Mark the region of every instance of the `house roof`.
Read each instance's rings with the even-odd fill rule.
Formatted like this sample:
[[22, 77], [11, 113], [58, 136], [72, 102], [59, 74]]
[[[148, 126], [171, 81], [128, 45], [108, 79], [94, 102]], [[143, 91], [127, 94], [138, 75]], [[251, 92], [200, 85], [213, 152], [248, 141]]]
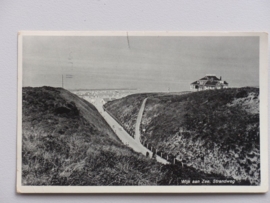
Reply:
[[211, 79], [220, 81], [220, 79], [215, 76], [206, 76], [200, 79], [201, 80], [211, 80]]
[[[206, 76], [198, 80], [191, 83], [191, 85], [195, 85], [197, 84], [199, 86], [218, 86], [216, 85], [220, 86], [221, 84], [221, 86], [223, 85], [219, 82], [222, 80], [217, 77], [213, 75], [206, 75]], [[224, 83], [225, 85], [229, 85], [228, 84], [225, 80]]]
[[205, 85], [207, 81], [208, 80], [202, 81], [199, 82], [199, 81], [200, 80], [196, 81], [190, 84], [196, 85], [195, 84], [201, 85]]

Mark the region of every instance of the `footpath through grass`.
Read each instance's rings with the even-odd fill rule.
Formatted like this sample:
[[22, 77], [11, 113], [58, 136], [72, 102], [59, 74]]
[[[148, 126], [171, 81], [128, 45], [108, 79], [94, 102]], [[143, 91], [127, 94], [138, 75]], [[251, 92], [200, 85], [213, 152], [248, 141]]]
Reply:
[[[163, 173], [160, 173], [162, 165], [135, 152], [123, 145], [111, 131], [95, 107], [69, 92], [60, 88], [43, 87], [41, 88], [23, 88], [23, 124], [22, 147], [22, 181], [23, 185], [156, 185], [159, 180], [163, 178]], [[81, 104], [86, 102], [88, 108], [82, 108]], [[91, 115], [92, 119], [83, 117], [86, 115]], [[71, 99], [67, 101], [67, 94]]]
[[105, 107], [120, 120], [122, 121], [124, 126], [134, 133], [136, 118], [141, 104], [144, 98], [148, 98], [146, 104], [142, 120], [141, 129], [142, 138], [160, 151], [172, 154], [189, 166], [199, 171], [209, 174], [219, 174], [226, 177], [232, 177], [237, 180], [244, 183], [258, 185], [260, 181], [259, 120], [259, 88], [254, 88], [247, 87], [243, 88], [236, 88], [188, 93], [183, 95], [164, 94], [136, 94], [114, 101], [108, 102]]
[[89, 185], [169, 185], [185, 184], [180, 180], [205, 179], [209, 180], [218, 179], [225, 179], [223, 175], [209, 174], [196, 170], [191, 167], [184, 167], [160, 164], [155, 161], [140, 154], [123, 145], [93, 105], [62, 88], [43, 87], [37, 88], [25, 87], [23, 90], [23, 112], [22, 117], [23, 121], [22, 144], [22, 185], [76, 185], [80, 186]]

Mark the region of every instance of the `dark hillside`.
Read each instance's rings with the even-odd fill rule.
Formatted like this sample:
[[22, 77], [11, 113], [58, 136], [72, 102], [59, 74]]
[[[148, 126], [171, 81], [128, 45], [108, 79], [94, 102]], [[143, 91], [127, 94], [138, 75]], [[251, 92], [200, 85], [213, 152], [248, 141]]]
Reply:
[[[247, 87], [240, 88], [195, 92], [182, 95], [167, 95], [165, 94], [148, 97], [146, 104], [141, 127], [145, 132], [142, 138], [160, 150], [172, 154], [196, 169], [208, 173], [221, 174], [227, 177], [232, 177], [238, 180], [250, 181], [253, 184], [259, 184], [260, 180], [260, 164], [259, 141], [259, 88], [254, 88]], [[126, 99], [122, 98], [121, 103], [132, 107], [125, 113], [126, 117], [133, 117], [133, 111], [136, 116], [138, 107], [135, 106]], [[137, 103], [142, 102], [143, 98], [141, 96], [132, 99], [137, 101]], [[112, 102], [108, 104], [108, 109], [117, 103]], [[121, 116], [121, 111], [117, 113]]]
[[151, 160], [133, 151], [121, 143], [95, 108], [95, 107], [64, 89], [47, 87], [37, 88], [32, 88], [23, 88], [23, 120], [22, 151], [22, 179], [23, 185], [156, 185], [163, 176], [160, 172], [162, 165], [158, 164], [153, 160]]
[[[224, 176], [212, 174], [207, 174], [203, 172], [198, 172], [192, 168], [159, 164], [155, 161], [135, 152], [121, 143], [97, 111], [94, 106], [73, 94], [61, 88], [44, 87], [38, 88], [32, 88], [28, 87], [23, 89], [23, 111], [22, 116], [23, 121], [22, 148], [22, 184], [25, 185], [131, 185], [172, 185], [183, 184], [180, 179], [205, 179], [212, 180], [217, 178], [225, 180]], [[237, 182], [234, 184], [241, 184]]]
[[96, 124], [96, 128], [100, 131], [107, 135], [111, 138], [115, 140], [119, 140], [120, 141], [109, 126], [104, 119], [93, 105], [86, 101], [78, 97], [77, 95], [73, 94], [66, 90], [62, 89], [61, 90], [63, 91], [60, 91], [60, 96], [63, 97], [64, 100], [69, 101], [76, 103], [77, 108], [79, 109], [80, 113], [88, 122]]
[[[65, 119], [82, 120], [86, 123], [90, 123], [91, 127], [97, 131], [107, 134], [110, 138], [120, 142], [118, 138], [111, 129], [97, 110], [93, 105], [64, 89], [60, 88], [45, 87], [39, 88], [34, 88], [28, 87], [23, 89], [23, 116], [24, 121], [31, 120], [31, 124], [37, 127], [46, 127], [48, 131], [51, 127], [55, 133], [59, 132], [63, 134], [66, 133], [73, 133], [68, 130], [71, 129], [75, 129], [72, 127], [78, 127], [78, 125], [67, 127], [69, 126], [64, 126], [58, 125], [59, 129], [55, 129], [51, 124], [57, 124], [58, 120], [54, 117], [61, 117], [60, 121]], [[51, 119], [43, 119], [49, 117]], [[69, 125], [73, 123], [67, 123]]]

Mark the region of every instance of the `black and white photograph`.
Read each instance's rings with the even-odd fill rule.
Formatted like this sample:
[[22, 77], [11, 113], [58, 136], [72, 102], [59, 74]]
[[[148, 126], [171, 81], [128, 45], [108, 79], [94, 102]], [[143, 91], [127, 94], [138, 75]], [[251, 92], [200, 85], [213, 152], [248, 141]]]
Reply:
[[23, 31], [18, 33], [18, 108], [17, 163], [17, 192], [22, 193], [176, 193], [203, 192], [266, 192], [268, 187], [267, 154], [268, 119], [267, 96], [268, 92], [267, 67], [267, 33], [163, 32], [37, 32]]

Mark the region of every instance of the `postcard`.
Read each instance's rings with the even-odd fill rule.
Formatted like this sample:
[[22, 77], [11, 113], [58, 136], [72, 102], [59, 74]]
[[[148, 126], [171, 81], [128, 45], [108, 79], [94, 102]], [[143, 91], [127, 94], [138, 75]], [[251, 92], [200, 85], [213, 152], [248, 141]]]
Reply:
[[260, 32], [101, 32], [36, 31], [20, 31], [18, 35], [18, 109], [17, 144], [17, 193], [263, 193], [268, 191], [268, 73], [267, 58], [268, 34]]

